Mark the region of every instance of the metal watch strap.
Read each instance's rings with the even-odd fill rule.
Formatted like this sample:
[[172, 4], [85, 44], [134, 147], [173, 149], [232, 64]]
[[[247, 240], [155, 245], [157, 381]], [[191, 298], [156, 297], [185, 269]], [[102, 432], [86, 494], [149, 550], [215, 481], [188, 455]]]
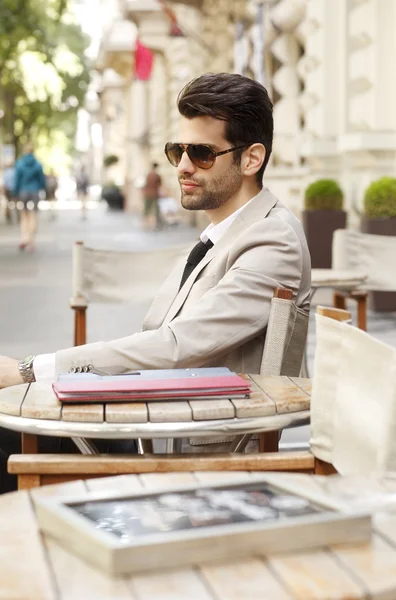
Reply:
[[30, 355], [18, 361], [18, 368], [23, 379], [24, 383], [32, 383], [36, 381], [34, 372], [33, 367], [33, 362], [36, 356]]

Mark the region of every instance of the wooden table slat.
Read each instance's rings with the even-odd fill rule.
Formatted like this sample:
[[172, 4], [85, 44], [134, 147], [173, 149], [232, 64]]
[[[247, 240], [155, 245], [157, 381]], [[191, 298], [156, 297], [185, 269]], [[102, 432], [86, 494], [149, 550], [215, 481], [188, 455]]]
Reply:
[[100, 423], [104, 421], [104, 404], [64, 404], [62, 407], [62, 414], [61, 416], [63, 421], [72, 422]]
[[148, 420], [148, 414], [147, 403], [111, 403], [105, 404], [105, 421], [109, 423], [146, 423]]
[[148, 473], [139, 475], [140, 480], [145, 489], [154, 490], [168, 486], [171, 487], [187, 485], [195, 483], [196, 481], [193, 473], [187, 472], [175, 472], [173, 473]]
[[394, 547], [380, 536], [376, 534], [374, 534], [370, 544], [364, 544], [353, 546], [332, 546], [331, 550], [340, 562], [348, 569], [352, 571], [359, 580], [363, 582], [367, 590], [369, 590], [372, 598], [380, 598], [384, 600], [394, 600], [396, 597], [395, 589], [396, 577], [396, 551]]
[[57, 596], [49, 570], [45, 551], [43, 547], [34, 511], [27, 491], [0, 496], [0, 530], [1, 534], [0, 553], [0, 597], [4, 600], [25, 599], [55, 600]]
[[21, 410], [21, 406], [28, 388], [30, 384], [21, 384], [23, 385], [14, 386], [2, 389], [0, 389], [0, 413], [13, 416], [20, 416]]
[[236, 399], [232, 400], [236, 412], [235, 413], [236, 417], [240, 418], [261, 417], [275, 415], [276, 413], [276, 404], [268, 395], [263, 392], [254, 380], [252, 376], [249, 376], [251, 387], [251, 391], [250, 398], [242, 399]]
[[229, 419], [233, 419], [235, 416], [235, 410], [234, 406], [230, 400], [226, 399], [222, 400], [197, 400], [189, 401], [190, 407], [191, 407], [193, 420], [198, 421], [204, 420]]
[[149, 417], [149, 421], [155, 423], [178, 422], [187, 422], [192, 421], [192, 411], [188, 402], [182, 401], [165, 402], [161, 401], [161, 402], [147, 402]]
[[22, 404], [21, 411], [21, 417], [31, 418], [55, 420], [60, 420], [61, 416], [62, 406], [54, 393], [50, 393], [48, 389], [48, 382], [37, 382], [31, 384]]
[[137, 475], [118, 475], [119, 476], [93, 478], [85, 481], [86, 486], [90, 492], [112, 491], [127, 492], [133, 493], [137, 492], [141, 492], [144, 488], [143, 484]]
[[251, 375], [252, 380], [256, 383], [263, 392], [273, 399], [276, 405], [277, 414], [291, 413], [310, 409], [310, 396], [288, 378], [284, 376], [280, 377], [266, 377], [258, 375]]
[[297, 377], [290, 377], [289, 379], [292, 381], [300, 388], [309, 395], [311, 395], [312, 389], [312, 380], [307, 378]]
[[220, 564], [200, 566], [200, 570], [209, 588], [214, 590], [216, 595], [216, 599], [221, 600], [294, 600], [282, 583], [275, 577], [263, 560], [252, 558], [254, 559], [241, 560]]
[[359, 586], [352, 574], [347, 572], [327, 551], [313, 550], [268, 557], [268, 565], [276, 577], [280, 579], [291, 592], [296, 600], [331, 600], [344, 599], [353, 600], [365, 597], [365, 590], [363, 586]]
[[182, 570], [169, 570], [165, 572], [142, 575], [131, 577], [129, 581], [139, 600], [217, 600], [217, 596], [212, 595], [206, 587], [197, 573], [194, 569], [188, 569]]
[[45, 536], [45, 544], [58, 587], [61, 591], [60, 600], [107, 600], [111, 599], [118, 600], [139, 600], [134, 595], [128, 584], [124, 579], [114, 578], [97, 568], [82, 560], [68, 551], [65, 550], [50, 537]]

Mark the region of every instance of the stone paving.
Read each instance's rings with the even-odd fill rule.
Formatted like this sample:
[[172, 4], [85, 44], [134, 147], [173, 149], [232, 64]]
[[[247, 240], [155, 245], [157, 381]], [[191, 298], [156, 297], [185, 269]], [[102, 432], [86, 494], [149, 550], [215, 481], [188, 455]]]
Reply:
[[[74, 240], [82, 240], [91, 246], [137, 249], [159, 248], [174, 245], [194, 243], [200, 233], [197, 229], [180, 224], [157, 232], [142, 232], [140, 217], [134, 215], [108, 211], [103, 204], [98, 204], [96, 208], [89, 211], [87, 219], [82, 221], [79, 210], [60, 210], [55, 220], [51, 220], [48, 212], [40, 212], [40, 221], [35, 252], [31, 254], [18, 249], [18, 229], [16, 225], [0, 224], [0, 353], [16, 357], [32, 354], [50, 352], [72, 345], [73, 324], [72, 313], [68, 305], [71, 292], [71, 251]], [[88, 341], [107, 340], [125, 336], [139, 330], [148, 305], [140, 305], [132, 309], [126, 305], [91, 305], [88, 311]], [[387, 343], [396, 346], [396, 313], [380, 314], [369, 311], [368, 329], [371, 334]], [[287, 431], [281, 440], [288, 442], [308, 440], [308, 428]], [[314, 321], [311, 317], [308, 345], [308, 362], [311, 374], [315, 342]], [[331, 294], [328, 290], [316, 295], [315, 304], [331, 304]]]

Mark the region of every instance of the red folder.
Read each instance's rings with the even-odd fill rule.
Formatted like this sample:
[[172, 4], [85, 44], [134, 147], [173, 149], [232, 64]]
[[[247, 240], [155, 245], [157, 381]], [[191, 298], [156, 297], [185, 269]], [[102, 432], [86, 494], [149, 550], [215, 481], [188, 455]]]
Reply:
[[244, 397], [250, 393], [250, 383], [238, 375], [223, 376], [155, 380], [123, 380], [118, 378], [113, 381], [68, 381], [53, 383], [53, 390], [60, 401], [67, 402], [94, 402], [158, 400], [165, 400], [176, 399], [180, 400], [187, 399], [225, 397]]

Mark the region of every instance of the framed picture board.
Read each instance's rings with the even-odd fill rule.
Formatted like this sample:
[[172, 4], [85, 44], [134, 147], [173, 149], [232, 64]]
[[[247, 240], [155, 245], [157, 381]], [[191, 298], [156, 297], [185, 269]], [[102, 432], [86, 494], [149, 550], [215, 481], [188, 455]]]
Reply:
[[210, 486], [201, 484], [132, 494], [119, 493], [93, 494], [88, 497], [38, 499], [36, 503], [36, 513], [41, 529], [58, 540], [61, 545], [111, 574], [123, 574], [191, 565], [208, 561], [233, 559], [244, 556], [263, 555], [346, 542], [353, 543], [367, 541], [371, 534], [371, 520], [369, 514], [345, 514], [346, 507], [332, 502], [322, 495], [310, 493], [293, 484], [280, 482], [273, 474], [250, 480]]

